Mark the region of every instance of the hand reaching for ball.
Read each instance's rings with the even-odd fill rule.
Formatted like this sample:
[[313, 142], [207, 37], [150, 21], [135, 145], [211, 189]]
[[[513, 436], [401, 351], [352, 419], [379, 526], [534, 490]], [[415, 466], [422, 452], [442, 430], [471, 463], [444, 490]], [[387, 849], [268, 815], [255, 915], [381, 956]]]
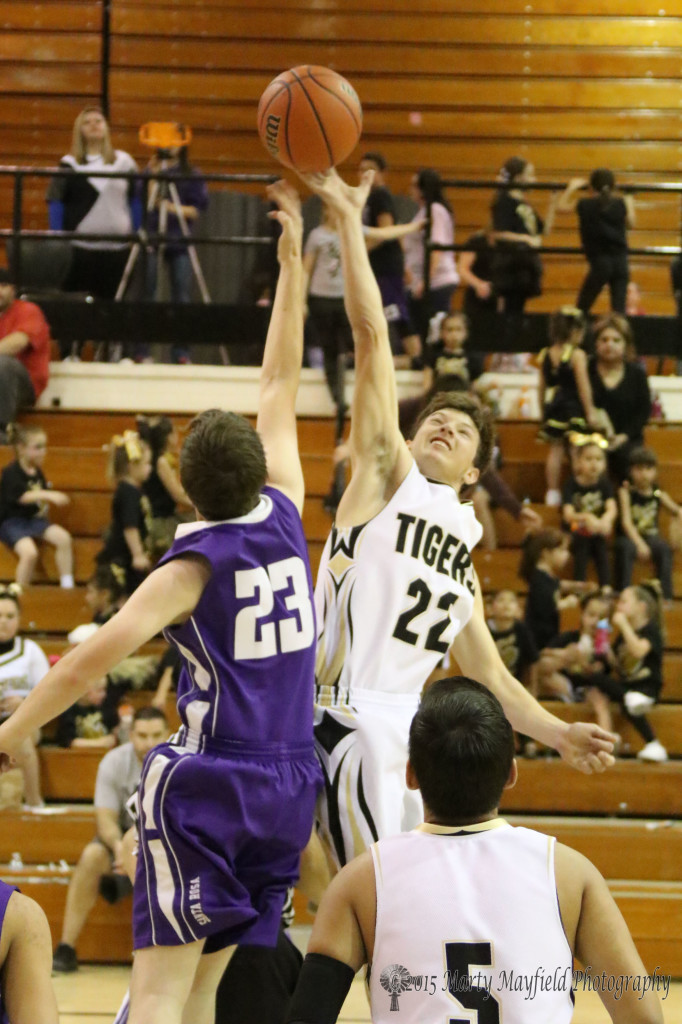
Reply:
[[300, 198], [295, 188], [285, 180], [281, 179], [266, 188], [268, 198], [279, 206], [278, 210], [270, 212], [269, 216], [279, 222], [282, 230], [278, 243], [278, 259], [280, 263], [288, 259], [301, 259], [303, 225]]
[[350, 210], [361, 211], [365, 206], [374, 177], [375, 172], [371, 169], [363, 172], [359, 186], [352, 186], [345, 182], [338, 174], [335, 167], [323, 173], [313, 173], [305, 174], [299, 172], [299, 176], [311, 191], [319, 195], [327, 207], [335, 214], [344, 214]]

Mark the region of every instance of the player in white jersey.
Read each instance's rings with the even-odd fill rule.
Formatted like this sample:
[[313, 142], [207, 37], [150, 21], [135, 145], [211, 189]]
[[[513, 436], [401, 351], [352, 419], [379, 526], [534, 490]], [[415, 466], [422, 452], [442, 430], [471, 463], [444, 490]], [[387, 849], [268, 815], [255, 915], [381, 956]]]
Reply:
[[602, 771], [612, 763], [613, 736], [592, 724], [567, 725], [545, 711], [505, 669], [485, 622], [482, 599], [469, 553], [482, 534], [471, 507], [458, 501], [460, 488], [473, 485], [489, 459], [492, 442], [490, 421], [478, 403], [465, 394], [438, 395], [423, 413], [413, 440], [407, 444], [400, 435], [394, 371], [386, 321], [362, 233], [361, 213], [373, 175], [369, 171], [358, 188], [349, 187], [333, 170], [324, 175], [306, 175], [303, 179], [331, 210], [337, 223], [346, 286], [345, 300], [355, 345], [355, 383], [349, 444], [353, 471], [320, 565], [316, 593], [318, 628], [316, 742], [326, 779], [326, 798], [320, 815], [323, 834], [337, 864], [343, 864], [380, 837], [414, 827], [422, 817], [419, 799], [404, 787], [408, 727], [427, 676], [450, 646], [461, 671], [484, 682], [497, 694], [514, 728], [558, 750], [564, 759], [584, 772]]
[[502, 792], [516, 781], [513, 732], [499, 702], [486, 688], [464, 676], [437, 681], [426, 692], [410, 729], [407, 783], [422, 790], [426, 822], [415, 831], [383, 839], [339, 872], [322, 899], [288, 1020], [289, 1024], [334, 1024], [356, 971], [366, 963], [373, 1024], [429, 1024], [443, 1020], [463, 1024], [568, 1024], [573, 1014], [572, 984], [580, 985], [580, 974], [572, 975], [574, 953], [583, 964], [583, 979], [591, 978], [614, 1024], [663, 1024], [662, 1008], [654, 991], [667, 980], [648, 976], [623, 919], [599, 871], [579, 853], [534, 830], [513, 827], [496, 815]]

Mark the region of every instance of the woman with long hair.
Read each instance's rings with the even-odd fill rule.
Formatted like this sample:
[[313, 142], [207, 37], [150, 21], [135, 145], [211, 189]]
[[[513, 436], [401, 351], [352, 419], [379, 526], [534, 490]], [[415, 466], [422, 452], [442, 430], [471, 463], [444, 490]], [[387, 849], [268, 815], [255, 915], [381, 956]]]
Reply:
[[455, 224], [452, 208], [444, 193], [440, 175], [433, 169], [422, 169], [414, 177], [411, 184], [411, 194], [419, 205], [412, 222], [427, 220], [425, 229], [406, 236], [404, 241], [407, 288], [409, 293], [412, 319], [422, 338], [426, 337], [430, 318], [438, 313], [450, 313], [451, 302], [459, 280], [454, 251], [432, 250], [429, 256], [429, 288], [425, 294], [425, 237], [428, 229], [430, 242], [449, 245], [454, 243]]
[[71, 149], [60, 161], [59, 168], [74, 173], [52, 178], [47, 195], [50, 229], [77, 232], [84, 237], [72, 242], [72, 263], [63, 288], [67, 291], [86, 292], [98, 298], [112, 299], [115, 295], [126, 264], [129, 248], [128, 242], [87, 240], [89, 234], [130, 235], [139, 221], [139, 201], [133, 179], [96, 176], [98, 171], [135, 172], [138, 166], [129, 154], [113, 147], [106, 118], [98, 107], [89, 106], [79, 113], [74, 122]]

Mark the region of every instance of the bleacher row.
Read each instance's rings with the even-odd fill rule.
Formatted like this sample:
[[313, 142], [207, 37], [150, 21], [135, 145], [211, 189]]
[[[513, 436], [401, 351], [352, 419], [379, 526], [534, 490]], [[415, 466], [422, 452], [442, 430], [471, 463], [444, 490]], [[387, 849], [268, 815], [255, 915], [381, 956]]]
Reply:
[[[556, 835], [593, 859], [608, 880], [649, 970], [658, 965], [665, 973], [682, 976], [682, 821], [682, 756], [682, 604], [679, 600], [667, 613], [667, 651], [663, 699], [651, 718], [672, 759], [666, 765], [644, 764], [625, 758], [604, 776], [582, 776], [552, 756], [522, 762], [518, 785], [505, 795], [503, 809], [513, 819]], [[90, 413], [32, 412], [24, 420], [41, 424], [49, 438], [46, 474], [55, 486], [71, 494], [72, 504], [55, 515], [74, 533], [77, 587], [71, 592], [60, 591], [49, 554], [40, 581], [24, 598], [24, 626], [50, 654], [64, 650], [66, 632], [87, 617], [82, 592], [108, 519], [111, 489], [106, 479], [106, 444], [112, 435], [132, 425], [132, 416], [124, 413]], [[25, 867], [14, 871], [2, 866], [1, 877], [19, 879], [22, 890], [36, 897], [47, 912], [56, 942], [59, 935], [70, 868], [95, 830], [91, 802], [100, 751], [40, 747], [43, 792], [55, 812], [47, 818], [18, 811], [4, 811], [0, 840], [0, 863], [6, 864], [14, 850], [21, 853]], [[304, 521], [314, 570], [330, 524], [321, 504], [330, 482], [334, 429], [332, 420], [302, 419], [299, 428], [307, 494]], [[543, 447], [534, 443], [534, 423], [502, 423], [503, 473], [519, 494], [539, 503], [544, 490]], [[126, 962], [130, 957], [130, 904], [126, 901], [112, 908], [99, 899], [79, 942], [80, 960]], [[516, 574], [521, 530], [505, 513], [496, 515], [500, 549], [495, 553], [476, 552], [475, 561], [485, 592], [507, 585], [523, 590]], [[668, 424], [648, 429], [647, 441], [657, 450], [666, 487], [682, 501], [679, 473], [682, 461], [682, 427]], [[581, 716], [581, 707], [547, 702], [547, 706], [567, 720]], [[0, 579], [12, 578], [14, 556], [3, 550], [0, 554]], [[620, 721], [625, 742], [637, 750], [638, 740]], [[537, 506], [548, 523], [556, 523], [556, 512]], [[682, 563], [676, 572], [676, 589], [682, 596]], [[132, 694], [133, 704], [147, 702], [149, 694]], [[1, 450], [0, 467], [11, 458], [11, 451]], [[300, 919], [306, 919], [303, 901], [296, 900]], [[181, 431], [189, 417], [173, 417]], [[173, 705], [168, 708], [172, 723], [177, 722]], [[146, 650], [159, 650], [154, 642]]]

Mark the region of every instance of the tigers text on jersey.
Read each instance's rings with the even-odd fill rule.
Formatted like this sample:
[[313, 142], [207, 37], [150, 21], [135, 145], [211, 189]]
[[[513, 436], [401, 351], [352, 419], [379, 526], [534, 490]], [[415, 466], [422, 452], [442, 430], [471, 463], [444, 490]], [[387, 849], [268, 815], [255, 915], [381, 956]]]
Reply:
[[362, 527], [333, 528], [321, 558], [315, 595], [319, 627], [316, 669], [319, 703], [344, 703], [350, 694], [365, 690], [418, 695], [425, 681], [470, 618], [474, 605], [475, 579], [470, 553], [483, 532], [471, 505], [461, 503], [452, 487], [426, 479], [414, 464], [386, 507]]
[[290, 499], [275, 488], [265, 487], [256, 508], [241, 518], [215, 523], [198, 522], [179, 526], [174, 543], [162, 562], [193, 553], [207, 560], [213, 572], [189, 620], [165, 630], [166, 639], [177, 648], [183, 662], [178, 686], [177, 703], [182, 722], [181, 743], [201, 749], [205, 740], [225, 739], [262, 744], [312, 744], [315, 626], [311, 575], [300, 515]]
[[573, 1016], [572, 957], [560, 916], [554, 870], [554, 839], [521, 827], [515, 828], [500, 818], [455, 830], [430, 825], [380, 841], [372, 847], [377, 895], [376, 933], [369, 984], [372, 1024], [417, 1024], [452, 1020], [490, 1024], [568, 1024]]

